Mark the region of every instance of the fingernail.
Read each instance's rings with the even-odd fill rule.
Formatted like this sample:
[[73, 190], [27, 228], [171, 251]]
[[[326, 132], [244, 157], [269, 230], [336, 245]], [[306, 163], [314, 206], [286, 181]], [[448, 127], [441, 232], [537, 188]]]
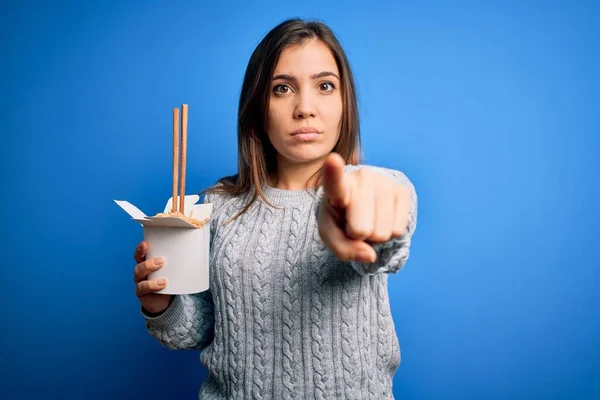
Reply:
[[163, 278], [162, 278], [158, 280], [157, 283], [160, 286], [164, 286], [166, 284], [166, 280]]
[[157, 257], [154, 261], [154, 265], [157, 266], [159, 266], [163, 264], [163, 259], [161, 257]]
[[372, 256], [370, 252], [366, 250], [361, 250], [360, 252], [359, 250], [358, 256], [359, 260], [363, 262], [372, 262]]

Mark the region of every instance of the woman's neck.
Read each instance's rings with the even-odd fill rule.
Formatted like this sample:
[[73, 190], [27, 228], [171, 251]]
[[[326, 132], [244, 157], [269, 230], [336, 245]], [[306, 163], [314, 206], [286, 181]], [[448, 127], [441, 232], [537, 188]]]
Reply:
[[318, 183], [318, 179], [319, 177], [317, 173], [324, 163], [324, 159], [320, 159], [305, 163], [291, 163], [280, 158], [278, 161], [278, 166], [277, 175], [272, 180], [272, 188], [295, 191], [300, 190], [304, 190], [308, 188], [315, 187]]

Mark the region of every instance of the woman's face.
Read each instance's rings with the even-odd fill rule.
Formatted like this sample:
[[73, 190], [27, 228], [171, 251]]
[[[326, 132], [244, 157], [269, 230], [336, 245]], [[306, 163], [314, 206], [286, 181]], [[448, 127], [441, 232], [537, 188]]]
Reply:
[[339, 138], [343, 105], [338, 68], [332, 53], [324, 43], [318, 40], [309, 40], [302, 44], [288, 47], [282, 51], [272, 79], [267, 126], [268, 137], [278, 153], [278, 163], [296, 164], [313, 162], [324, 158], [331, 152]]

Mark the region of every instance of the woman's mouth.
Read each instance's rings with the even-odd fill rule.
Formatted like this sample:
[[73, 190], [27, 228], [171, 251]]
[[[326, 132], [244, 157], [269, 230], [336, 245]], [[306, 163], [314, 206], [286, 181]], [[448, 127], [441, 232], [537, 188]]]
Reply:
[[291, 133], [291, 135], [295, 140], [302, 141], [313, 141], [318, 139], [321, 135], [321, 134], [317, 129], [310, 127], [303, 127]]

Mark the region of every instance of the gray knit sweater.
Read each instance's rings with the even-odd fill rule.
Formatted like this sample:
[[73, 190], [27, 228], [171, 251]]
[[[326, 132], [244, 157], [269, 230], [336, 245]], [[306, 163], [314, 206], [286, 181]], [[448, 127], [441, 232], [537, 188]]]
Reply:
[[[387, 287], [388, 274], [397, 272], [406, 262], [417, 219], [417, 197], [413, 186], [404, 174], [389, 169], [375, 168], [409, 187], [412, 195], [408, 235], [377, 246], [378, 260], [371, 264], [338, 261], [319, 237], [316, 216], [322, 197], [322, 190], [289, 191], [265, 187], [265, 195], [273, 207], [258, 199], [247, 212], [229, 224], [221, 224], [240, 210], [247, 199], [208, 194], [204, 200], [215, 204], [213, 209], [226, 208], [212, 223], [210, 290], [199, 294], [176, 296], [170, 307], [159, 316], [151, 317], [142, 311], [150, 334], [169, 349], [199, 349], [201, 363], [209, 373], [200, 389], [199, 399], [393, 399], [392, 380], [400, 362], [400, 349], [390, 310]], [[347, 166], [348, 171], [359, 167]]]

